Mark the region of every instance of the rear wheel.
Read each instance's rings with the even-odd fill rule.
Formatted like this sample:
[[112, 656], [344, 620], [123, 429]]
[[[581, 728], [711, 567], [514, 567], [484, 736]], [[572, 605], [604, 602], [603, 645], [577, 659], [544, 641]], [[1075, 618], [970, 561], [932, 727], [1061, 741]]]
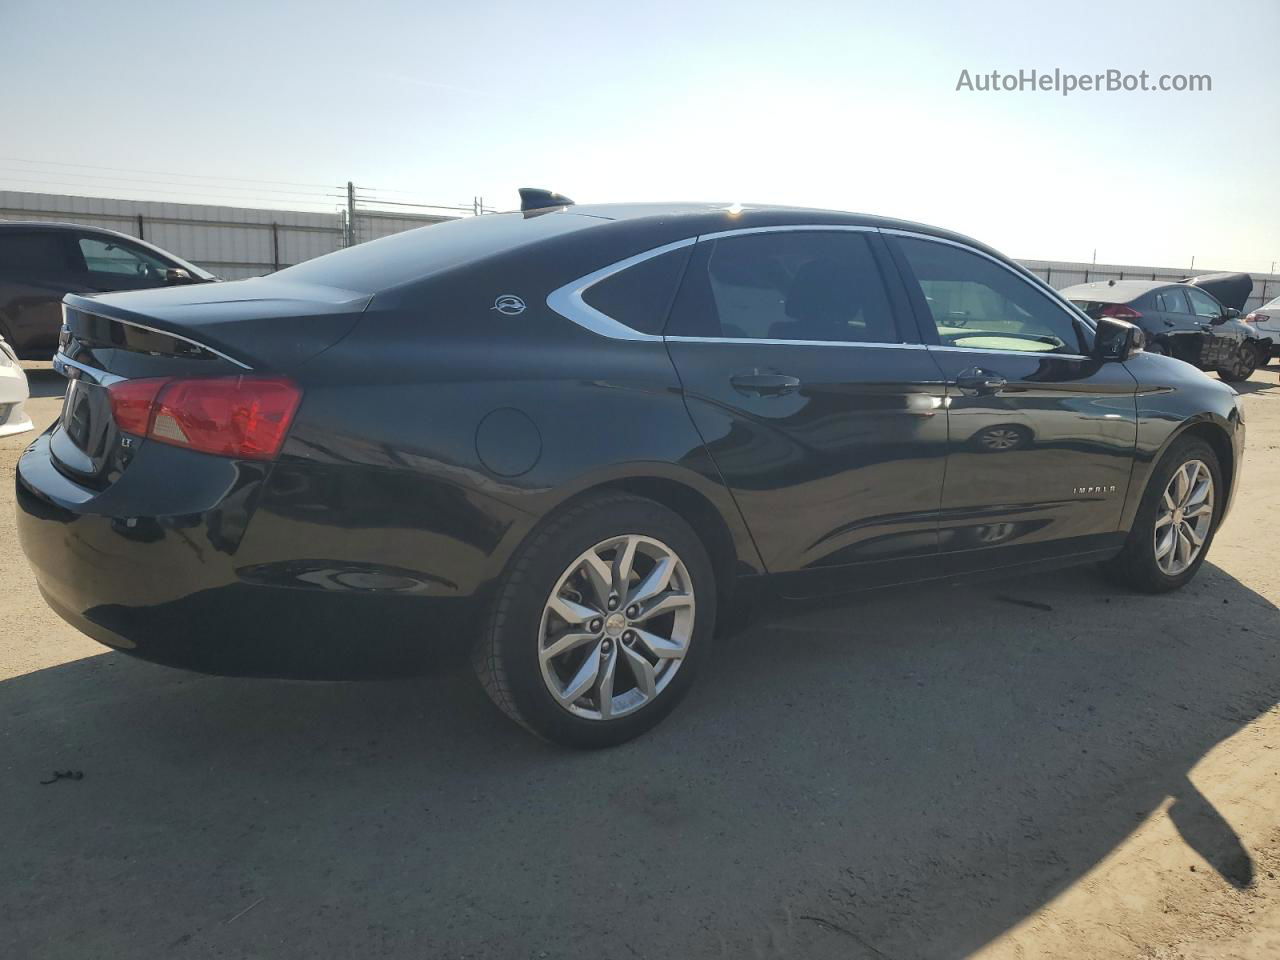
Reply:
[[618, 745], [647, 731], [663, 719], [685, 694], [709, 645], [714, 628], [716, 587], [710, 561], [696, 533], [678, 516], [658, 503], [625, 494], [610, 494], [583, 501], [549, 521], [522, 546], [498, 590], [489, 622], [475, 650], [476, 673], [492, 699], [509, 717], [545, 739], [577, 748]]
[[1105, 572], [1113, 579], [1139, 590], [1155, 593], [1177, 589], [1193, 578], [1204, 560], [1215, 533], [1223, 493], [1221, 468], [1217, 456], [1208, 443], [1194, 436], [1176, 442], [1157, 466], [1151, 478], [1121, 554], [1102, 565]]

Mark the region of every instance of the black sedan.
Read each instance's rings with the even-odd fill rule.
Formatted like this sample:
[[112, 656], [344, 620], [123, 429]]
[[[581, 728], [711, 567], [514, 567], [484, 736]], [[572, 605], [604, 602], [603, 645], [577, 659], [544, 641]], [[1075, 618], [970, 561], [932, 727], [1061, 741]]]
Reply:
[[69, 223], [10, 221], [0, 223], [0, 337], [10, 342], [21, 359], [48, 361], [56, 349], [62, 320], [61, 305], [65, 294], [136, 290], [171, 285], [209, 282], [217, 279], [212, 274], [153, 245], [115, 231]]
[[1110, 280], [1077, 285], [1061, 290], [1061, 294], [1094, 318], [1107, 317], [1122, 319], [1140, 326], [1146, 336], [1146, 352], [1173, 356], [1206, 371], [1216, 371], [1222, 379], [1232, 383], [1247, 380], [1258, 366], [1265, 363], [1271, 349], [1271, 342], [1241, 320], [1240, 310], [1225, 306], [1207, 290], [1190, 283], [1162, 281]]
[[1026, 270], [980, 243], [943, 230], [895, 220], [816, 210], [700, 204], [574, 206], [556, 195], [530, 191], [524, 212], [471, 218], [369, 242], [254, 281], [68, 299], [57, 367], [71, 379], [61, 418], [22, 455], [16, 476], [20, 539], [50, 606], [85, 633], [134, 656], [204, 671], [294, 677], [343, 677], [424, 669], [461, 643], [497, 706], [538, 735], [574, 746], [614, 745], [649, 729], [676, 705], [712, 653], [716, 623], [757, 595], [805, 602], [881, 585], [1099, 561], [1113, 579], [1148, 592], [1178, 589], [1198, 572], [1231, 498], [1245, 434], [1235, 392], [1182, 363], [1141, 351], [1138, 328], [1106, 316], [1094, 323]]

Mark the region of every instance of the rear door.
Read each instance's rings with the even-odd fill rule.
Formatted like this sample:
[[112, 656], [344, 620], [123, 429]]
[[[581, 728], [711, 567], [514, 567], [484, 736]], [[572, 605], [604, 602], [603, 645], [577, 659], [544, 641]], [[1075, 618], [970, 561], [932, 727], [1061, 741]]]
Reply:
[[911, 328], [899, 322], [910, 308], [879, 236], [873, 229], [751, 228], [702, 239], [694, 248], [665, 332], [669, 351], [682, 382], [689, 412], [742, 512], [766, 566], [788, 596], [816, 595], [932, 575], [938, 556], [937, 518], [945, 458], [946, 428], [942, 386], [937, 368]]
[[1121, 363], [1098, 361], [1087, 355], [1092, 333], [1074, 311], [1010, 266], [978, 250], [936, 238], [900, 234], [887, 237], [897, 259], [947, 385], [949, 447], [940, 516], [940, 545], [950, 571], [962, 572], [1104, 549], [1118, 542], [1121, 509], [1125, 499], [1136, 445], [1136, 382]]
[[47, 359], [55, 352], [61, 321], [61, 299], [70, 289], [72, 271], [64, 234], [56, 230], [0, 229], [0, 331], [23, 357], [42, 356]]
[[1161, 319], [1166, 331], [1167, 340], [1172, 356], [1196, 366], [1203, 366], [1208, 336], [1201, 322], [1192, 312], [1184, 287], [1170, 286], [1157, 291], [1153, 294], [1157, 310], [1162, 314]]

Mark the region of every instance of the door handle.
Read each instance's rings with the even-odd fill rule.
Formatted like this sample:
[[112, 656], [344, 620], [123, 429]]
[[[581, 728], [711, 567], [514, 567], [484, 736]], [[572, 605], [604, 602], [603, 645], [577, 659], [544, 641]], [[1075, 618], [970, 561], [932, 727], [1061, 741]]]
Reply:
[[966, 370], [957, 375], [956, 386], [961, 390], [977, 394], [994, 393], [1007, 386], [1007, 379], [997, 373], [974, 367]]
[[801, 385], [801, 381], [793, 376], [774, 373], [754, 372], [736, 374], [730, 377], [730, 383], [738, 393], [749, 396], [773, 397], [794, 393]]

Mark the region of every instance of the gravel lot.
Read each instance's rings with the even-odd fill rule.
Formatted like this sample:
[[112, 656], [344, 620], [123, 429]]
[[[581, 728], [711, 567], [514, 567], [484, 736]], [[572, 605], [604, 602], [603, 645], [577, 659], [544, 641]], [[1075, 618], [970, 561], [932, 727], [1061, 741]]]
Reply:
[[[44, 607], [13, 536], [13, 465], [31, 434], [0, 442], [0, 957], [274, 957], [842, 957], [1280, 957], [1280, 549], [1280, 390], [1274, 365], [1245, 384], [1250, 443], [1239, 498], [1199, 578], [1182, 593], [1157, 599], [1109, 589], [1088, 569], [994, 583], [879, 592], [844, 607], [749, 629], [724, 643], [692, 699], [650, 737], [605, 754], [566, 753], [529, 739], [496, 713], [468, 674], [377, 684], [312, 684], [208, 678], [136, 662], [81, 637]], [[30, 365], [39, 428], [56, 416], [62, 386], [48, 366]], [[42, 785], [58, 769], [84, 776]]]

